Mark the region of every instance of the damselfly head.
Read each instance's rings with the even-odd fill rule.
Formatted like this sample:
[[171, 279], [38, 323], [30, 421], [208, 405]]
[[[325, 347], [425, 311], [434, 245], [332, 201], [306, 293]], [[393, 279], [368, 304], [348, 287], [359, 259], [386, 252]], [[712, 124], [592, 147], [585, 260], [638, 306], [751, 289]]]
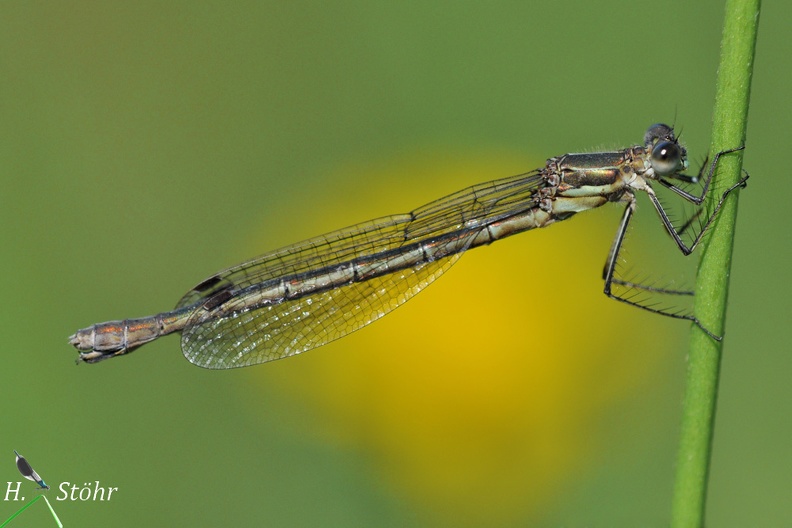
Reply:
[[656, 124], [649, 127], [644, 138], [646, 148], [650, 151], [650, 162], [657, 176], [670, 176], [681, 171], [687, 170], [688, 165], [686, 149], [680, 145], [674, 134], [673, 129], [667, 125], [663, 124]]

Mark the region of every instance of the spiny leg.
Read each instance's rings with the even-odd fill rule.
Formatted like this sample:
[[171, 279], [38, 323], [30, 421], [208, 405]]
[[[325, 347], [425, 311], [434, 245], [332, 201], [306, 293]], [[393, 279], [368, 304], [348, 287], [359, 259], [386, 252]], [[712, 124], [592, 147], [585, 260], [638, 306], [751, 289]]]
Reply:
[[[659, 183], [695, 205], [701, 205], [704, 201], [708, 193], [710, 185], [714, 175], [715, 170], [720, 159], [724, 155], [744, 150], [744, 145], [739, 147], [721, 151], [716, 154], [710, 166], [707, 177], [704, 182], [700, 196], [694, 195], [683, 189], [678, 187], [671, 182], [663, 178], [657, 180]], [[707, 164], [706, 158], [697, 176], [693, 177], [681, 174], [675, 176], [676, 179], [689, 183], [695, 183], [701, 180], [701, 177]], [[736, 185], [744, 187], [747, 179], [747, 175]]]
[[674, 318], [688, 320], [694, 323], [713, 339], [720, 341], [722, 337], [715, 335], [705, 327], [701, 323], [694, 315], [688, 314], [671, 312], [645, 304], [637, 300], [622, 296], [612, 291], [612, 285], [617, 285], [652, 293], [675, 295], [692, 295], [692, 292], [652, 287], [621, 280], [614, 277], [620, 251], [626, 235], [628, 226], [636, 207], [636, 197], [631, 193], [626, 193], [623, 198], [627, 202], [622, 218], [607, 259], [603, 273], [605, 295], [612, 299], [637, 307], [650, 312]]
[[[675, 228], [668, 215], [656, 195], [652, 187], [647, 184], [646, 191], [661, 220], [683, 254], [688, 255], [697, 247], [709, 227], [715, 219], [729, 194], [736, 189], [745, 187], [749, 176], [746, 172], [744, 177], [725, 191], [709, 216], [689, 246], [682, 240], [681, 235], [687, 230], [694, 219], [701, 213], [697, 213], [679, 229]], [[718, 163], [723, 155], [743, 150], [744, 146], [718, 152], [712, 162], [700, 196], [694, 195], [674, 185], [666, 179], [661, 178], [656, 180], [662, 185], [688, 201], [698, 206], [703, 204], [709, 191], [710, 185]], [[706, 161], [699, 173], [699, 178], [706, 165]], [[687, 181], [691, 178], [683, 175], [683, 181]]]

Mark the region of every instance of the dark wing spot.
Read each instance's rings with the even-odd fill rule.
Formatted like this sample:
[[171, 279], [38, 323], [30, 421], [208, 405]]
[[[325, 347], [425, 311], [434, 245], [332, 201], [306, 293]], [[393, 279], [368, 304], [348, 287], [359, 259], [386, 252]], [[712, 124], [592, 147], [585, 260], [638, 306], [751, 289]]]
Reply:
[[206, 291], [210, 289], [219, 283], [222, 279], [217, 275], [213, 275], [202, 282], [193, 288], [193, 291], [202, 292]]
[[202, 306], [205, 310], [210, 311], [219, 306], [234, 296], [231, 290], [231, 286], [230, 285], [225, 288], [215, 293], [204, 302]]

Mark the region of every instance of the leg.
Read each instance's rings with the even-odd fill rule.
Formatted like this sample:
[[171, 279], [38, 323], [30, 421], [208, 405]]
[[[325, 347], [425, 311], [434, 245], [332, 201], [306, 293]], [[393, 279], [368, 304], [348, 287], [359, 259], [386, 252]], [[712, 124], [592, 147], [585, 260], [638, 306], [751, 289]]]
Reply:
[[622, 200], [628, 201], [621, 222], [607, 259], [603, 273], [605, 295], [612, 299], [658, 314], [674, 318], [689, 320], [695, 324], [711, 337], [719, 342], [722, 338], [706, 329], [695, 316], [677, 312], [670, 312], [656, 307], [656, 305], [645, 304], [633, 297], [629, 298], [613, 293], [612, 288], [613, 284], [652, 293], [679, 295], [692, 295], [692, 292], [657, 288], [620, 280], [614, 277], [617, 262], [630, 220], [634, 212], [636, 204], [636, 199], [634, 195], [627, 193]]
[[[701, 205], [705, 199], [717, 165], [721, 156], [731, 153], [743, 150], [744, 146], [718, 152], [714, 158], [703, 186], [701, 196], [696, 196], [676, 186], [668, 180], [661, 178], [656, 180], [662, 185], [694, 204]], [[692, 177], [685, 175], [678, 175], [674, 177], [687, 183], [695, 183], [700, 180], [706, 166], [707, 161], [705, 161], [696, 177]], [[744, 187], [747, 176], [740, 181], [739, 185]]]
[[[719, 211], [730, 193], [738, 188], [744, 188], [749, 175], [747, 175], [726, 190], [721, 197], [712, 213], [704, 223], [701, 230], [694, 239], [689, 247], [681, 238], [682, 233], [689, 227], [691, 221], [699, 215], [699, 212], [679, 230], [675, 228], [651, 187], [647, 186], [646, 191], [667, 230], [677, 244], [680, 250], [685, 255], [689, 255], [697, 246], [700, 242], [704, 234], [715, 219]], [[706, 195], [712, 171], [711, 169], [702, 197], [696, 197], [678, 189], [680, 196], [694, 198], [691, 201], [700, 205]], [[673, 191], [677, 187], [670, 186]]]

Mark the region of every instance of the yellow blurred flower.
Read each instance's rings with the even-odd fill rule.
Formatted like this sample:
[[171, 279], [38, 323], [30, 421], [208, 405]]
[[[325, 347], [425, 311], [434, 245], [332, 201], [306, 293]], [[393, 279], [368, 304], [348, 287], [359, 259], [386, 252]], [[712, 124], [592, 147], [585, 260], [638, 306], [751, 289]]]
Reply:
[[[283, 388], [317, 410], [307, 428], [317, 439], [366, 453], [375, 472], [400, 496], [437, 523], [478, 526], [504, 524], [531, 517], [597, 461], [597, 420], [614, 401], [629, 397], [648, 383], [662, 353], [657, 343], [634, 328], [648, 316], [607, 299], [602, 293], [601, 269], [621, 210], [613, 213], [590, 212], [557, 225], [500, 241], [491, 247], [469, 251], [446, 275], [402, 308], [357, 333], [310, 353], [284, 372]], [[419, 157], [408, 162], [384, 161], [381, 167], [352, 167], [330, 179], [360, 182], [354, 201], [338, 196], [300, 228], [316, 234], [343, 226], [327, 220], [340, 210], [367, 209], [371, 203], [383, 203], [382, 215], [402, 211], [388, 203], [416, 206], [414, 193], [434, 192], [437, 198], [471, 184], [515, 173], [516, 160], [475, 153], [464, 156]], [[394, 190], [391, 183], [404, 180], [408, 182]]]

